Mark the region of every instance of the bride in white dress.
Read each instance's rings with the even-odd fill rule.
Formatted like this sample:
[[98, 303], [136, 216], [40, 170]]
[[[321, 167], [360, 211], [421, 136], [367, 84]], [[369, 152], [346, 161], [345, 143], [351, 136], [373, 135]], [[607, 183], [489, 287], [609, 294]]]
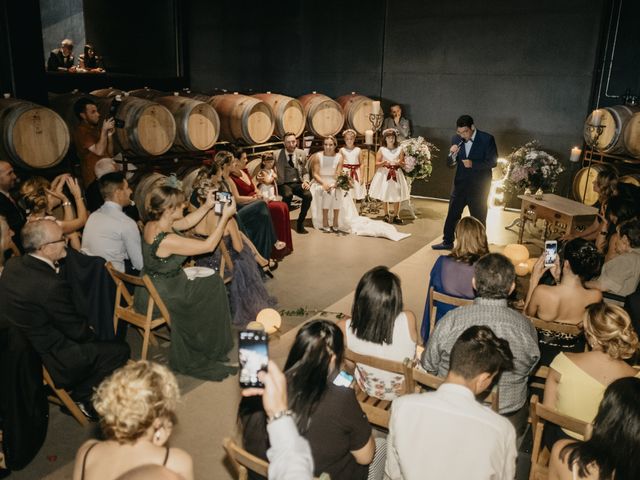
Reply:
[[[398, 144], [397, 137], [397, 130], [390, 128], [383, 131], [383, 145], [378, 151], [376, 157], [376, 165], [378, 168], [372, 180], [369, 190], [369, 195], [373, 198], [380, 200], [384, 202], [385, 221], [391, 223], [391, 222], [402, 225], [404, 222], [400, 219], [399, 214], [400, 202], [409, 199], [409, 187], [403, 172], [402, 167], [404, 164], [404, 155], [401, 148]], [[394, 203], [394, 215], [390, 215], [389, 203]]]
[[347, 129], [342, 134], [345, 144], [339, 151], [343, 158], [343, 168], [348, 174], [353, 184], [353, 188], [351, 188], [350, 193], [353, 199], [358, 200], [364, 199], [366, 195], [366, 187], [361, 183], [363, 178], [360, 160], [361, 148], [355, 145], [356, 131], [352, 129]]

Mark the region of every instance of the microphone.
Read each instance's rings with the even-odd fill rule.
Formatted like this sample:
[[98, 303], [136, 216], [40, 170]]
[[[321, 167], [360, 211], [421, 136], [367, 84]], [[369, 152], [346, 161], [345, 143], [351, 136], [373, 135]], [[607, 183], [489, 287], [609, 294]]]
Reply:
[[[447, 166], [451, 168], [456, 167], [457, 163], [457, 156], [458, 152], [457, 151], [455, 155], [450, 153], [447, 158]], [[460, 139], [462, 140], [457, 144], [458, 149], [462, 148], [463, 144], [465, 143], [464, 139]]]

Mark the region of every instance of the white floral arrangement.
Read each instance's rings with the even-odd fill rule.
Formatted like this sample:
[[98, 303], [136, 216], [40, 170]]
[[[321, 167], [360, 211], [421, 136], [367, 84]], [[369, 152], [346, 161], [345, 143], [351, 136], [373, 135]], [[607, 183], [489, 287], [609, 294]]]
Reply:
[[429, 177], [432, 172], [432, 164], [431, 160], [436, 157], [431, 152], [438, 151], [437, 147], [420, 136], [416, 138], [410, 138], [401, 142], [400, 146], [404, 154], [404, 164], [402, 168], [406, 176], [412, 179], [424, 179]]
[[527, 189], [534, 191], [541, 190], [545, 192], [553, 192], [555, 188], [560, 174], [565, 170], [558, 160], [548, 153], [540, 149], [540, 143], [534, 140], [529, 142], [513, 151], [507, 158], [509, 164], [504, 182], [505, 189], [510, 192], [517, 193]]

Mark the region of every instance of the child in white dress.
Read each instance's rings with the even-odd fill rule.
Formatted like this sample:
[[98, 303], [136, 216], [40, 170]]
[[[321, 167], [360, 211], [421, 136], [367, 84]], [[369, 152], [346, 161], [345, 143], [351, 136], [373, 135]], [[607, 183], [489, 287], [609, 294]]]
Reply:
[[[312, 176], [311, 192], [313, 197], [311, 207], [312, 221], [315, 228], [325, 233], [340, 233], [340, 212], [345, 195], [343, 191], [336, 187], [337, 176], [342, 170], [342, 156], [336, 152], [337, 142], [333, 135], [324, 138], [323, 151], [315, 153], [310, 160], [310, 169]], [[329, 218], [332, 214], [332, 226], [329, 225]]]
[[262, 155], [262, 161], [260, 165], [259, 170], [255, 178], [258, 189], [263, 199], [267, 201], [275, 201], [279, 200], [277, 192], [277, 174], [275, 170], [275, 158], [271, 152], [268, 152]]
[[[383, 131], [382, 136], [382, 140], [383, 146], [378, 151], [376, 157], [376, 164], [377, 170], [372, 180], [369, 191], [369, 195], [373, 198], [380, 200], [384, 202], [385, 221], [390, 223], [401, 224], [405, 223], [399, 217], [400, 202], [409, 199], [409, 188], [403, 173], [402, 167], [404, 164], [404, 154], [397, 141], [397, 133], [395, 129], [390, 128]], [[390, 214], [389, 203], [394, 203], [394, 214]]]
[[356, 131], [352, 129], [347, 129], [342, 134], [346, 146], [340, 149], [340, 153], [343, 158], [343, 170], [348, 174], [352, 181], [353, 187], [350, 191], [351, 195], [354, 200], [361, 200], [365, 198], [366, 194], [366, 187], [361, 183], [363, 178], [362, 169], [360, 162], [360, 157], [361, 151], [360, 147], [355, 147]]

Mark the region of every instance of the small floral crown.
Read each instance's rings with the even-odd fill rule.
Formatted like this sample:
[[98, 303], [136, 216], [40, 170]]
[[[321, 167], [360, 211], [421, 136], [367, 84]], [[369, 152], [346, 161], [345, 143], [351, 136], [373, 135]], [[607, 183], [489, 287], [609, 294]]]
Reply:
[[182, 181], [180, 181], [174, 172], [167, 177], [166, 178], [163, 183], [163, 186], [174, 188], [182, 191], [183, 189]]
[[398, 136], [398, 130], [394, 128], [388, 128], [384, 130], [383, 129], [382, 136], [385, 137], [391, 135]]
[[342, 133], [342, 137], [344, 137], [348, 134], [352, 134], [355, 136], [357, 136], [357, 132], [353, 129], [349, 128], [347, 129], [345, 129]]

